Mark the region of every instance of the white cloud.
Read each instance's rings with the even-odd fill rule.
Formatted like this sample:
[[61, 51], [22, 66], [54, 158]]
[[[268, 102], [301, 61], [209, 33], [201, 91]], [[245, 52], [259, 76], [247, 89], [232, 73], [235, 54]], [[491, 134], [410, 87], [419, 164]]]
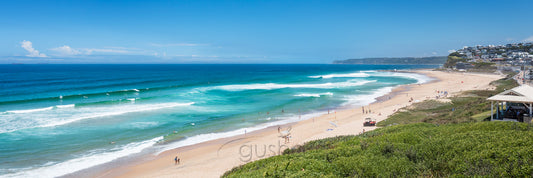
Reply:
[[61, 56], [83, 55], [91, 55], [95, 53], [102, 54], [142, 54], [148, 52], [143, 50], [134, 48], [117, 47], [97, 48], [73, 48], [67, 45], [65, 45], [60, 47], [49, 49], [58, 53], [55, 54]]
[[180, 46], [204, 46], [208, 44], [203, 44], [187, 43], [176, 43], [166, 44], [150, 43], [151, 46], [159, 47], [163, 47]]
[[523, 40], [525, 42], [533, 42], [533, 36], [531, 36]]
[[123, 54], [132, 53], [134, 52], [126, 50], [120, 49], [110, 49], [106, 48], [102, 49], [92, 48], [83, 48], [85, 49], [80, 49], [83, 50], [88, 55], [92, 54], [93, 52], [102, 53], [118, 53]]
[[64, 45], [64, 46], [51, 49], [52, 50], [58, 52], [62, 55], [78, 55], [83, 53], [79, 50], [71, 48], [70, 46]]
[[31, 57], [46, 57], [48, 56], [43, 53], [41, 53], [37, 50], [32, 47], [32, 42], [30, 41], [23, 40], [25, 41], [21, 42], [21, 47], [25, 49], [25, 50], [29, 52], [28, 56], [27, 54], [26, 56]]
[[448, 50], [448, 53], [453, 53], [457, 51], [455, 50], [451, 49], [453, 50]]
[[432, 55], [437, 55], [437, 52], [432, 52]]

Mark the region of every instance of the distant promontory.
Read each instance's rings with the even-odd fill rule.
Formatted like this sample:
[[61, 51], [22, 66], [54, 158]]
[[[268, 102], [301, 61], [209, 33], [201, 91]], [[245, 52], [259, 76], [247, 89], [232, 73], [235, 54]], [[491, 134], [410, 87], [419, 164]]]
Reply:
[[433, 56], [431, 57], [399, 57], [393, 58], [395, 57], [387, 58], [365, 58], [355, 59], [337, 60], [333, 61], [333, 64], [443, 64], [447, 61], [447, 56]]

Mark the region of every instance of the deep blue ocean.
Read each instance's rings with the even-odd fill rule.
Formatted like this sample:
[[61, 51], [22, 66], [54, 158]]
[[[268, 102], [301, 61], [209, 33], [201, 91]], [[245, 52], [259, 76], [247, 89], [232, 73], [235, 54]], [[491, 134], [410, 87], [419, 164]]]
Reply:
[[233, 136], [274, 125], [297, 121], [315, 116], [330, 109], [360, 106], [374, 102], [375, 98], [390, 92], [393, 87], [406, 84], [427, 82], [432, 79], [418, 74], [384, 71], [398, 69], [433, 68], [438, 66], [417, 65], [253, 65], [60, 65], [0, 65], [0, 177], [56, 177], [126, 157], [135, 154], [156, 154], [162, 151], [218, 138]]

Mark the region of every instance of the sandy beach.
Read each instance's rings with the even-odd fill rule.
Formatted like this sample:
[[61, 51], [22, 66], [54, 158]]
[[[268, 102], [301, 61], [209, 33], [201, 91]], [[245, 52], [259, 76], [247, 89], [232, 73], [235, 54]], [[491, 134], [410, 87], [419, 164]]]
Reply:
[[[492, 89], [488, 83], [504, 76], [493, 74], [458, 73], [424, 70], [417, 70], [412, 72], [428, 75], [436, 80], [423, 84], [414, 84], [397, 87], [390, 94], [378, 98], [378, 101], [364, 107], [365, 110], [371, 110], [371, 114], [363, 114], [361, 107], [338, 110], [331, 110], [328, 114], [289, 124], [271, 127], [257, 131], [233, 137], [220, 139], [167, 151], [155, 156], [150, 156], [137, 163], [127, 164], [104, 172], [97, 177], [219, 177], [225, 172], [235, 167], [255, 160], [277, 155], [285, 149], [313, 140], [342, 135], [352, 135], [375, 129], [377, 127], [363, 127], [364, 118], [369, 117], [381, 122], [400, 108], [428, 99], [435, 99], [438, 91], [448, 91], [448, 97], [461, 93], [466, 90], [479, 90]], [[290, 129], [291, 138], [287, 144], [281, 136]], [[180, 159], [180, 163], [175, 166], [174, 159], [177, 155]], [[445, 97], [438, 100], [447, 101]]]

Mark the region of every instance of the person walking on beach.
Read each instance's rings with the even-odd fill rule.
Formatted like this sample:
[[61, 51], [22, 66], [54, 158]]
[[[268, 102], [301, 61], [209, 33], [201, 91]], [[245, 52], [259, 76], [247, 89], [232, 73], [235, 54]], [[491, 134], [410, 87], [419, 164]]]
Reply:
[[175, 160], [175, 165], [179, 164], [180, 160], [177, 155], [174, 160]]

